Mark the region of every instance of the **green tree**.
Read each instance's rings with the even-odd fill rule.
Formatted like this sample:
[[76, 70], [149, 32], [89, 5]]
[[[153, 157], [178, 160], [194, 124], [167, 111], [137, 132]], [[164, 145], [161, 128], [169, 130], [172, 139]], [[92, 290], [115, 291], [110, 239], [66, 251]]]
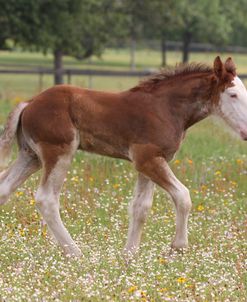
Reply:
[[176, 30], [177, 30], [180, 23], [181, 23], [181, 19], [177, 12], [177, 8], [178, 2], [176, 1], [169, 0], [167, 1], [161, 1], [161, 5], [160, 10], [158, 10], [160, 13], [160, 19], [157, 15], [157, 21], [158, 19], [160, 23], [158, 32], [161, 46], [162, 62], [162, 66], [166, 66], [167, 64], [166, 54], [167, 48], [167, 40], [169, 39], [176, 40]]
[[150, 20], [150, 15], [152, 8], [152, 1], [146, 0], [119, 0], [118, 2], [120, 11], [122, 15], [122, 34], [130, 40], [130, 66], [133, 71], [136, 67], [135, 59], [135, 55], [137, 40], [144, 36], [144, 30], [145, 26]]
[[8, 21], [10, 32], [10, 36], [20, 45], [29, 49], [39, 50], [45, 52], [52, 51], [54, 58], [54, 81], [57, 85], [63, 82], [63, 55], [71, 55], [83, 59], [95, 54], [101, 54], [111, 32], [108, 28], [113, 25], [112, 18], [110, 12], [114, 2], [109, 0], [12, 0], [6, 1], [0, 0], [1, 10], [1, 15], [5, 15]]
[[154, 39], [158, 39], [160, 42], [162, 58], [162, 66], [165, 66], [167, 64], [166, 59], [166, 43], [168, 39], [175, 40], [177, 35], [177, 31], [182, 22], [181, 18], [178, 13], [178, 5], [179, 1], [167, 0], [166, 1], [160, 0], [154, 0], [149, 2], [147, 17], [145, 18], [144, 29], [143, 31], [146, 38]]
[[227, 0], [222, 0], [222, 5], [224, 5], [224, 10], [225, 10], [228, 17], [228, 20], [230, 20], [232, 24], [232, 31], [230, 35], [230, 43], [233, 45], [241, 46], [243, 47], [247, 47], [247, 20], [246, 22], [247, 9], [246, 0], [240, 0], [232, 2], [233, 1]]
[[6, 47], [6, 42], [9, 37], [10, 37], [8, 21], [6, 17], [7, 16], [2, 15], [0, 11], [0, 49], [5, 49]]
[[179, 0], [177, 9], [181, 19], [181, 25], [179, 26], [178, 33], [183, 43], [183, 62], [187, 62], [189, 59], [189, 49], [191, 42], [209, 42], [215, 44], [220, 44], [225, 43], [229, 40], [232, 27], [232, 22], [230, 18], [229, 20], [225, 9], [226, 7], [222, 5], [222, 1], [218, 0]]

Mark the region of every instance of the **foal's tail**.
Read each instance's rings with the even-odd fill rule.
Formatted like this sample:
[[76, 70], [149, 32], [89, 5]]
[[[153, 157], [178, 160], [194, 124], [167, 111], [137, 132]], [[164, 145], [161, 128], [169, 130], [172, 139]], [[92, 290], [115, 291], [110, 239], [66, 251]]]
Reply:
[[0, 167], [4, 167], [10, 156], [11, 150], [12, 145], [15, 138], [19, 122], [20, 116], [25, 107], [29, 104], [28, 103], [23, 102], [19, 104], [18, 104], [16, 108], [10, 113], [7, 119], [4, 130], [0, 138]]

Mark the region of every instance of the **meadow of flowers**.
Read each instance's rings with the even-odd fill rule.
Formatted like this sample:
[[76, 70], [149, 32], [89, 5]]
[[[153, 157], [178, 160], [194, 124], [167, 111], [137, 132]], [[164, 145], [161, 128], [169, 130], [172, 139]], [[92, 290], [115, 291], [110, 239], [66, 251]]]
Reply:
[[190, 216], [189, 231], [190, 247], [182, 253], [174, 252], [170, 254], [170, 243], [174, 234], [174, 210], [169, 198], [161, 189], [156, 189], [153, 206], [146, 226], [139, 254], [128, 266], [120, 254], [126, 238], [128, 222], [127, 206], [132, 194], [136, 173], [129, 163], [88, 154], [78, 153], [74, 160], [64, 185], [61, 197], [61, 211], [64, 222], [83, 252], [83, 256], [79, 259], [65, 258], [58, 247], [51, 241], [41, 218], [35, 208], [34, 194], [39, 180], [39, 173], [33, 176], [15, 192], [8, 203], [0, 208], [0, 301], [205, 301], [246, 301], [247, 265], [247, 236], [246, 229], [247, 219], [246, 202], [247, 198], [246, 183], [247, 168], [246, 145], [231, 137], [219, 129], [219, 125], [212, 125], [210, 120], [194, 128], [188, 136], [184, 145], [171, 165], [176, 175], [190, 189], [193, 202], [193, 208]]

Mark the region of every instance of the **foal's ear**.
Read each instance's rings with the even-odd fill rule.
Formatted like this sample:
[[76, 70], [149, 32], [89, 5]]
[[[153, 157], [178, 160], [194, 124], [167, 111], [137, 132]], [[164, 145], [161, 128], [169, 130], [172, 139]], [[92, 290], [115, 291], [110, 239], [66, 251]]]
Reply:
[[230, 57], [226, 60], [225, 65], [225, 67], [226, 71], [232, 73], [233, 76], [236, 76], [236, 67], [231, 57]]
[[220, 78], [222, 77], [224, 70], [224, 66], [219, 56], [217, 56], [214, 61], [214, 72], [217, 77]]

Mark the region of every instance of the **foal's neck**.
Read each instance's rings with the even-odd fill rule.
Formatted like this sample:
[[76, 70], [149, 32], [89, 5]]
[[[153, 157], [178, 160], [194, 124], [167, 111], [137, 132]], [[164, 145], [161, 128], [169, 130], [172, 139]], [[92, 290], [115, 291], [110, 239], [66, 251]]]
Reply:
[[[177, 80], [177, 85], [173, 85], [173, 88], [168, 88], [165, 90], [170, 92], [168, 93], [164, 91], [166, 97], [165, 104], [168, 108], [176, 117], [176, 121], [179, 121], [184, 131], [196, 123], [202, 120], [211, 114], [213, 109], [213, 105], [212, 100], [214, 89], [214, 83], [212, 80], [212, 73], [202, 73], [204, 74], [190, 75], [184, 76]], [[168, 98], [167, 93], [169, 96]]]

